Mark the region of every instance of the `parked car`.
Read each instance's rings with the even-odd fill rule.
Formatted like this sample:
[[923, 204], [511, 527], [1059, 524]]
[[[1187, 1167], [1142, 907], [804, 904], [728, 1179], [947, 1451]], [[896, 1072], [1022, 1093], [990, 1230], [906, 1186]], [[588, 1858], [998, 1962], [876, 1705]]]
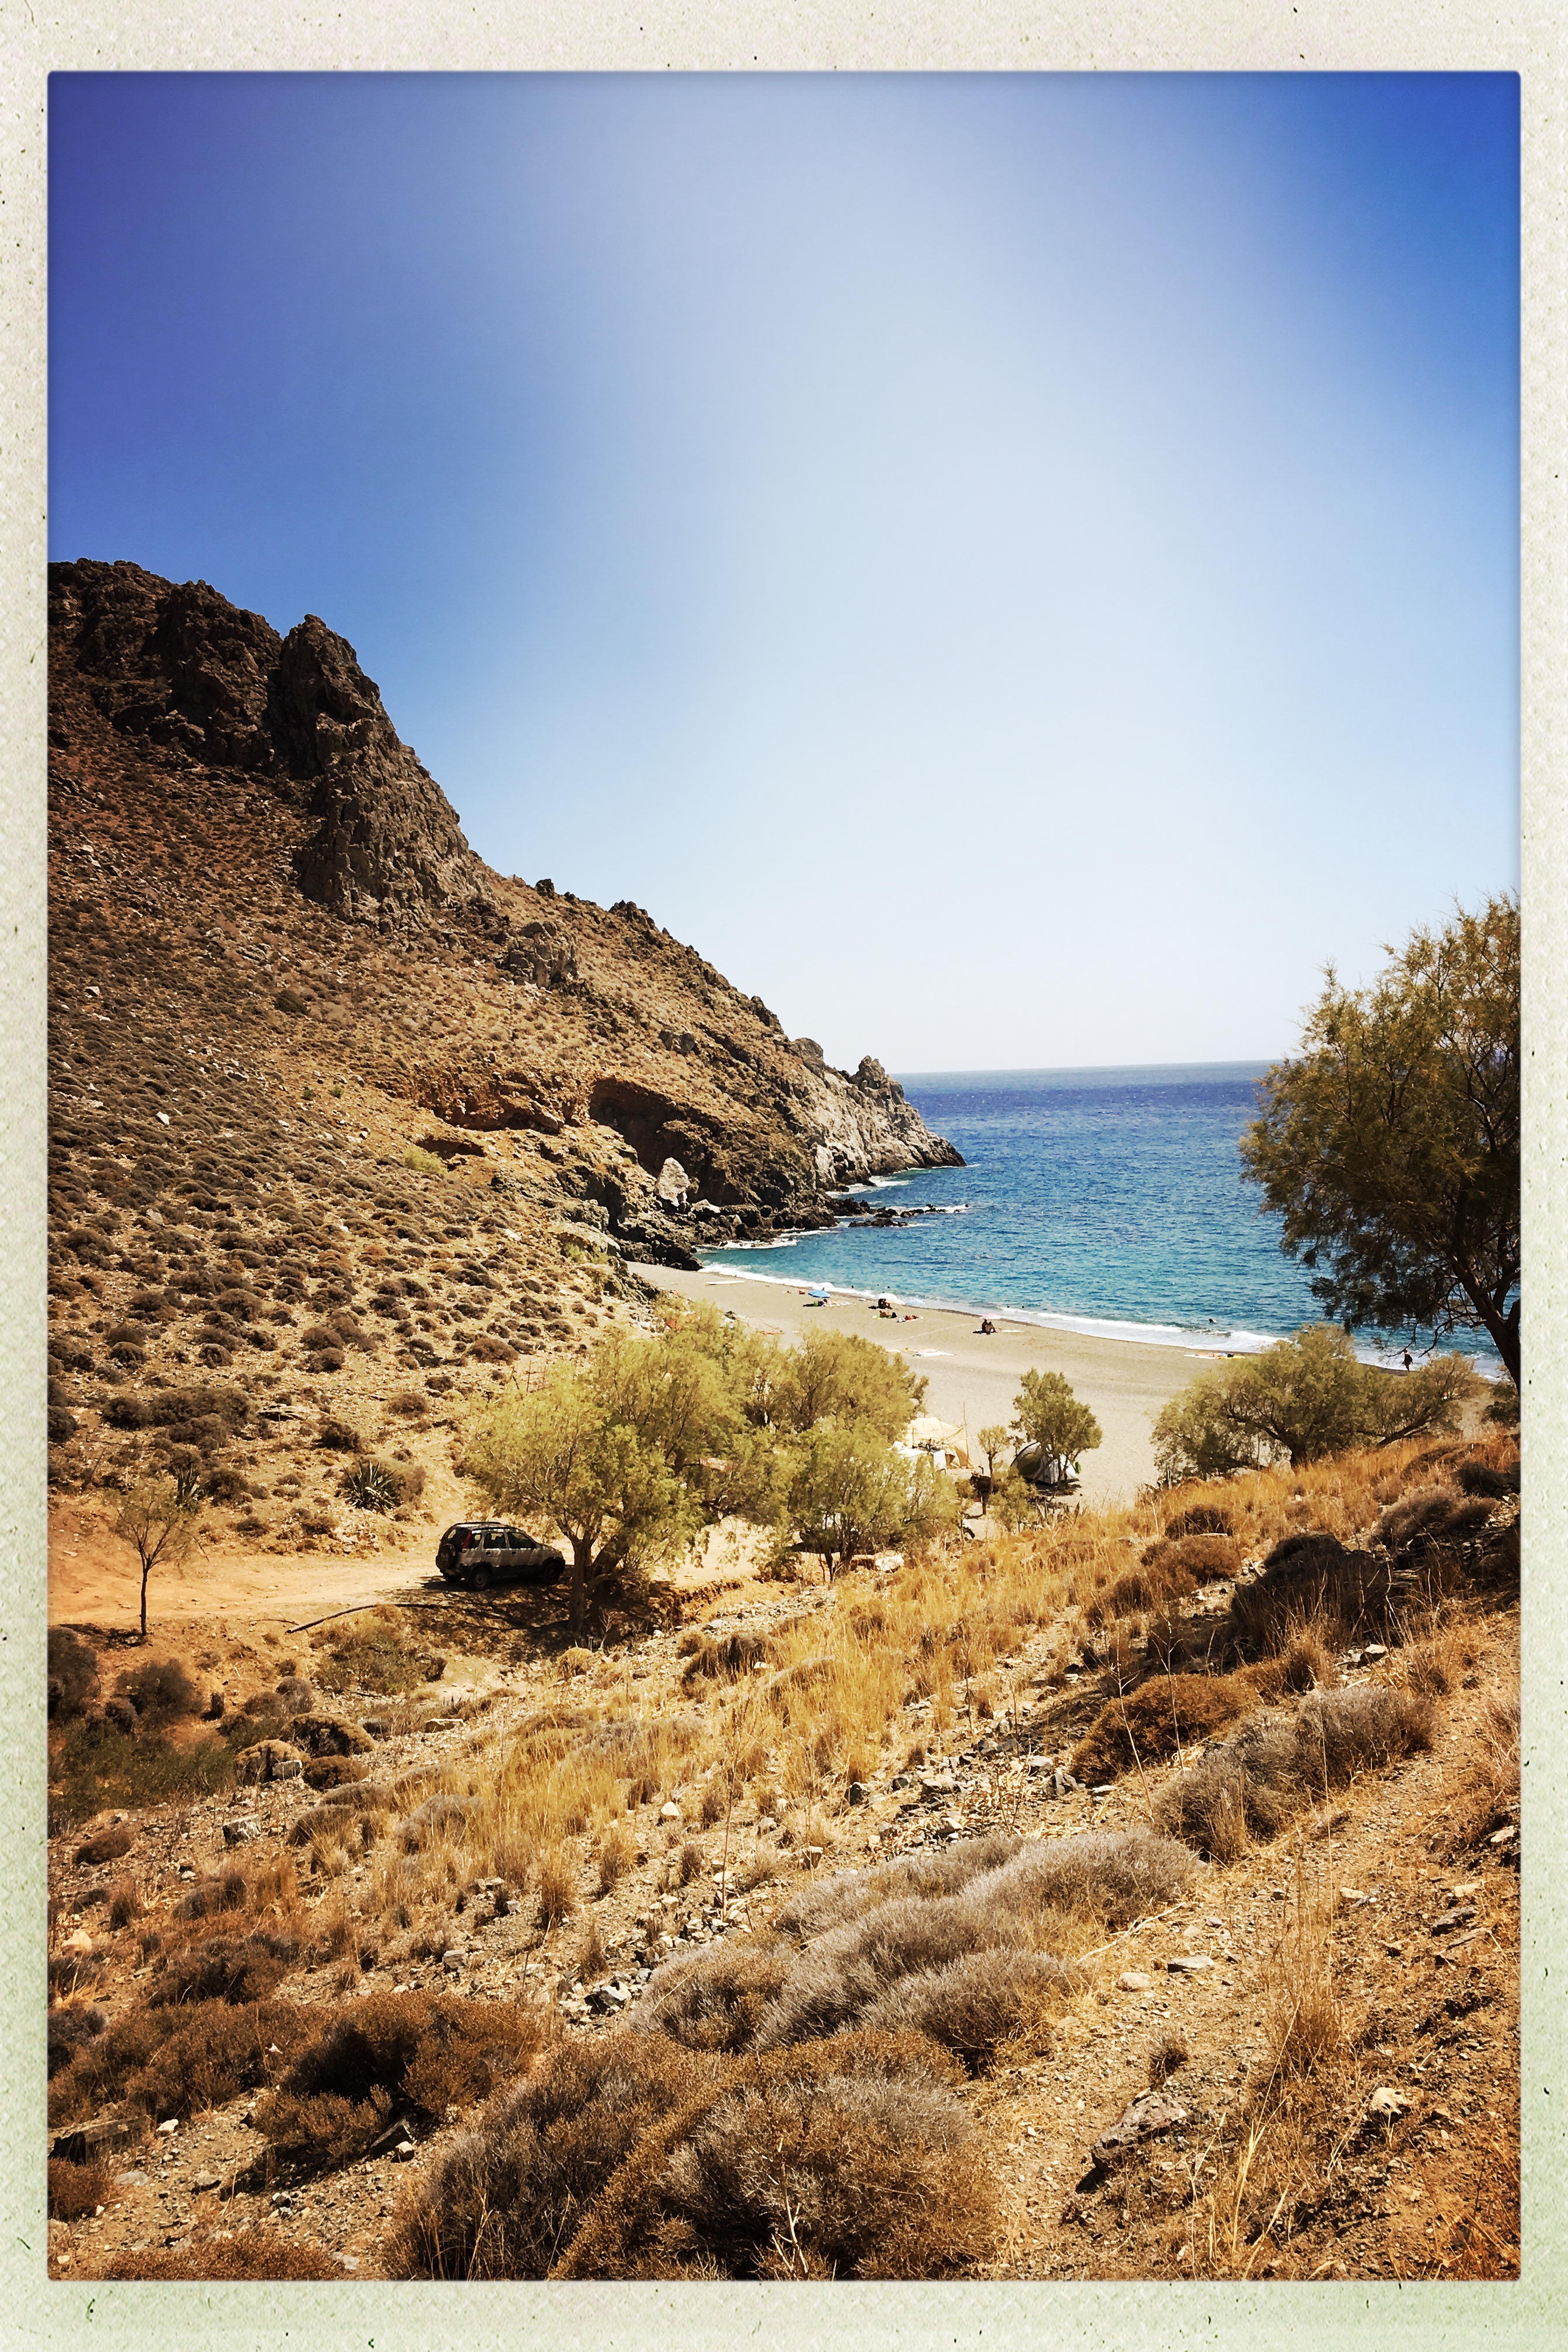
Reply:
[[543, 1584], [556, 1583], [566, 1570], [563, 1553], [521, 1528], [501, 1522], [459, 1522], [445, 1530], [437, 1549], [437, 1563], [445, 1580], [482, 1591], [494, 1583], [524, 1580]]

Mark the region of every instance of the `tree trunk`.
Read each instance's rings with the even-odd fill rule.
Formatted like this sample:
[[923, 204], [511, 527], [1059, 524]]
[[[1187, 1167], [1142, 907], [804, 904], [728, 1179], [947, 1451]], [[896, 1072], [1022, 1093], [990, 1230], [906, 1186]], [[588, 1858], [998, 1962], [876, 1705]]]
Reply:
[[572, 1538], [572, 1564], [568, 1591], [569, 1622], [574, 1634], [581, 1634], [586, 1626], [588, 1572], [593, 1563], [592, 1544]]
[[147, 1611], [147, 1588], [152, 1562], [148, 1560], [142, 1563], [141, 1584], [141, 1639], [144, 1644], [148, 1637]]

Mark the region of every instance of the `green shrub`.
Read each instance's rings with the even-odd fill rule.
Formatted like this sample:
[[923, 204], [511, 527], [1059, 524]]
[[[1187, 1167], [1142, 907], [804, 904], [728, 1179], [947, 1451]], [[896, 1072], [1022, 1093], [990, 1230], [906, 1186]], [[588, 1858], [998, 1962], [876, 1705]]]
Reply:
[[1278, 1459], [1297, 1465], [1362, 1446], [1387, 1444], [1427, 1432], [1458, 1428], [1460, 1409], [1481, 1391], [1474, 1369], [1457, 1354], [1439, 1356], [1401, 1378], [1357, 1362], [1350, 1337], [1336, 1326], [1314, 1325], [1259, 1353], [1205, 1371], [1163, 1407], [1152, 1428], [1155, 1459], [1163, 1484], [1174, 1485], [1194, 1477], [1213, 1477]]

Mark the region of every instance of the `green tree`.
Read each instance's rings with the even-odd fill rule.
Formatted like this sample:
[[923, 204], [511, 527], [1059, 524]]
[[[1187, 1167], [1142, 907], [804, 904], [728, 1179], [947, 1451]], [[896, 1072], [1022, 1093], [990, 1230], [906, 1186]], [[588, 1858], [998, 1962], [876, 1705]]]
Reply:
[[1350, 992], [1329, 969], [1321, 999], [1309, 1018], [1300, 1057], [1271, 1068], [1263, 1083], [1263, 1113], [1242, 1139], [1243, 1167], [1283, 1223], [1282, 1246], [1315, 1272], [1311, 1286], [1328, 1312], [1348, 1327], [1437, 1334], [1461, 1328], [1486, 1332], [1517, 1388], [1520, 1377], [1520, 924], [1517, 902], [1501, 896], [1436, 934], [1418, 929], [1373, 988]]
[[700, 1312], [679, 1320], [659, 1338], [637, 1338], [615, 1330], [600, 1340], [585, 1366], [552, 1365], [540, 1391], [506, 1398], [471, 1429], [465, 1444], [465, 1469], [497, 1516], [542, 1517], [561, 1535], [570, 1549], [569, 1612], [578, 1632], [607, 1584], [639, 1579], [729, 1507], [761, 1507], [771, 1465], [763, 1460], [740, 1412], [738, 1361]]
[[823, 1422], [809, 1429], [796, 1449], [788, 1494], [788, 1515], [805, 1548], [817, 1553], [830, 1568], [858, 1553], [929, 1539], [959, 1521], [960, 1507], [954, 1486], [926, 1455], [901, 1455], [868, 1423]]
[[195, 1548], [204, 1505], [202, 1491], [189, 1481], [165, 1476], [139, 1482], [126, 1493], [114, 1520], [114, 1532], [137, 1552], [141, 1579], [140, 1637], [146, 1642], [148, 1630], [147, 1588], [154, 1570], [176, 1566], [188, 1559]]
[[1009, 1433], [1003, 1425], [990, 1425], [978, 1430], [976, 1443], [984, 1458], [986, 1474], [994, 1480], [1000, 1476], [997, 1466], [1000, 1455], [1008, 1445]]
[[1462, 1356], [1441, 1356], [1406, 1375], [1389, 1374], [1357, 1362], [1349, 1336], [1337, 1327], [1318, 1324], [1255, 1356], [1205, 1371], [1163, 1408], [1152, 1433], [1161, 1482], [1215, 1476], [1278, 1459], [1295, 1465], [1362, 1446], [1384, 1446], [1410, 1436], [1458, 1427], [1460, 1407], [1479, 1393], [1483, 1385]]
[[1085, 1452], [1100, 1447], [1103, 1433], [1090, 1408], [1077, 1400], [1068, 1381], [1058, 1372], [1026, 1370], [1015, 1401], [1015, 1416], [1010, 1427], [1021, 1437], [1020, 1450], [1037, 1445], [1043, 1483], [1056, 1486], [1064, 1483], [1070, 1464]]
[[888, 1443], [897, 1440], [925, 1402], [926, 1378], [913, 1376], [903, 1362], [887, 1349], [856, 1334], [816, 1330], [807, 1333], [799, 1349], [777, 1349], [766, 1391], [766, 1413], [771, 1425], [800, 1433], [826, 1421], [868, 1426]]

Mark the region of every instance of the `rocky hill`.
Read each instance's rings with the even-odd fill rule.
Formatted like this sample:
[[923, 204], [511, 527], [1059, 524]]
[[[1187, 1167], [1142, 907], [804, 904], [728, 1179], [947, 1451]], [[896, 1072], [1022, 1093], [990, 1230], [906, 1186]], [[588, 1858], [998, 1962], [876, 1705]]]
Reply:
[[123, 1392], [246, 1366], [255, 1385], [291, 1386], [301, 1370], [330, 1382], [370, 1354], [446, 1384], [464, 1364], [573, 1346], [598, 1318], [641, 1297], [625, 1259], [691, 1265], [695, 1244], [820, 1225], [858, 1207], [836, 1190], [885, 1170], [958, 1162], [872, 1057], [844, 1073], [630, 901], [605, 909], [566, 891], [496, 874], [468, 847], [450, 803], [396, 731], [349, 644], [310, 615], [283, 635], [201, 583], [172, 583], [127, 562], [53, 566], [50, 585], [51, 1178], [55, 1432], [63, 1444], [91, 1431], [99, 1380]]

